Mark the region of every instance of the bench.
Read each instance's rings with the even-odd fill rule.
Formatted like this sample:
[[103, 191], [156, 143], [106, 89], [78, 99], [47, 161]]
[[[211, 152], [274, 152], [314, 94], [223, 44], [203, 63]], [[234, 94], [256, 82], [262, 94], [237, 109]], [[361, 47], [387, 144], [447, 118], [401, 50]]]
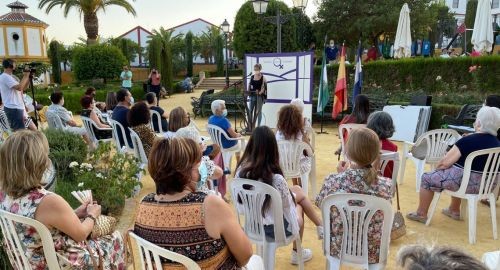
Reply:
[[191, 100], [191, 104], [193, 107], [192, 112], [193, 110], [194, 117], [196, 120], [196, 117], [202, 115], [202, 106], [207, 102], [204, 100], [208, 98], [206, 97], [213, 94], [215, 90], [213, 89], [209, 89], [207, 90], [202, 92], [202, 93], [199, 98], [193, 97], [191, 97], [192, 101]]
[[215, 100], [224, 100], [228, 114], [235, 114], [233, 113], [239, 114], [243, 116], [245, 115], [245, 101], [243, 95], [217, 95], [211, 94], [213, 95], [208, 95], [203, 99], [203, 103], [201, 105], [200, 115], [203, 117], [208, 116], [212, 114], [211, 107], [211, 103]]
[[[388, 101], [389, 101], [387, 98], [373, 97], [368, 96], [369, 101], [370, 105], [370, 112], [378, 111], [382, 111], [384, 106], [388, 105]], [[332, 97], [330, 101], [325, 108], [324, 115], [328, 117], [329, 118], [331, 117], [331, 113], [333, 109], [333, 99]], [[343, 115], [345, 115], [351, 112], [352, 112], [353, 105], [352, 102], [352, 98], [348, 98], [348, 106], [347, 110], [338, 115], [338, 119], [341, 119]], [[316, 113], [316, 106], [313, 106], [313, 112]]]
[[463, 126], [475, 121], [477, 113], [482, 106], [483, 105], [473, 105], [467, 104], [462, 107], [460, 111], [456, 117], [453, 117], [448, 115], [444, 115], [442, 118], [443, 121], [446, 125]]

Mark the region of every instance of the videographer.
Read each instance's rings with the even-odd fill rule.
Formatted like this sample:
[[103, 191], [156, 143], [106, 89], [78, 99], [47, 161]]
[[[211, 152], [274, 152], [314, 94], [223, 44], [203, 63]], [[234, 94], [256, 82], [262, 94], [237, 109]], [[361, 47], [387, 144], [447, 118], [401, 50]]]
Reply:
[[8, 119], [10, 127], [13, 131], [25, 129], [25, 122], [27, 115], [25, 105], [23, 99], [23, 92], [28, 86], [29, 82], [30, 70], [23, 70], [23, 77], [19, 83], [12, 74], [16, 68], [16, 64], [14, 60], [10, 59], [6, 59], [1, 63], [5, 71], [0, 76], [0, 93], [2, 97], [4, 105], [4, 110]]
[[161, 75], [157, 69], [155, 68], [153, 68], [150, 73], [149, 75], [150, 91], [151, 92], [155, 93], [157, 99], [157, 103], [156, 106], [159, 106], [160, 95], [161, 87]]

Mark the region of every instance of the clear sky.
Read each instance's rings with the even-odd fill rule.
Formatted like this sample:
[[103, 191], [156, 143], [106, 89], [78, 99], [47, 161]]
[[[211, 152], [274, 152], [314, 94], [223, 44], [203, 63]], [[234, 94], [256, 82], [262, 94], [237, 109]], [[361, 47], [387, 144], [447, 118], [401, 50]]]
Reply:
[[[197, 18], [202, 18], [214, 24], [219, 25], [227, 18], [232, 27], [234, 24], [234, 19], [239, 8], [246, 0], [137, 0], [132, 3], [137, 12], [137, 16], [135, 17], [127, 13], [123, 8], [117, 7], [111, 7], [107, 9], [105, 13], [98, 14], [99, 18], [100, 36], [105, 37], [116, 37], [139, 25], [149, 30], [161, 27], [170, 28]], [[74, 43], [80, 36], [86, 37], [83, 25], [83, 21], [77, 12], [73, 11], [65, 19], [61, 9], [57, 7], [53, 9], [48, 16], [44, 11], [38, 9], [38, 0], [19, 0], [30, 7], [27, 11], [27, 13], [49, 24], [47, 31], [49, 41], [54, 38], [67, 44]], [[11, 10], [5, 6], [16, 0], [0, 0], [0, 14], [8, 13]], [[310, 17], [316, 12], [316, 5], [310, 0], [306, 11]], [[292, 0], [281, 0], [291, 7], [292, 5]]]

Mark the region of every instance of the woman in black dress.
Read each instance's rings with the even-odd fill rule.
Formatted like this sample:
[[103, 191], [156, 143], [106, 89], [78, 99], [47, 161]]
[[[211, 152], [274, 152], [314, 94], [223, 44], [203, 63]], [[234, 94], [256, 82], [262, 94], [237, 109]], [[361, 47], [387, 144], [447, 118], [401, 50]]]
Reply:
[[257, 125], [260, 126], [262, 117], [262, 107], [265, 102], [266, 96], [266, 84], [267, 82], [261, 72], [262, 68], [261, 64], [258, 63], [254, 65], [254, 75], [251, 76], [250, 81], [248, 88], [248, 91], [250, 99], [250, 106], [248, 116], [248, 121], [252, 131], [254, 129], [255, 125], [256, 118], [258, 118], [258, 122]]

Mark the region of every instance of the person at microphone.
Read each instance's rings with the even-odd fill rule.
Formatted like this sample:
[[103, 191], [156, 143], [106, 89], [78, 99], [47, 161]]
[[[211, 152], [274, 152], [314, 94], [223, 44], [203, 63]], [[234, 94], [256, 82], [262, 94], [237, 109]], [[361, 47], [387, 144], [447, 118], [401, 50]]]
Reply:
[[250, 99], [250, 105], [248, 119], [249, 125], [252, 131], [255, 126], [255, 117], [257, 117], [258, 121], [257, 125], [260, 126], [262, 117], [262, 107], [265, 101], [266, 97], [266, 86], [267, 82], [261, 72], [262, 68], [261, 64], [258, 63], [254, 65], [254, 74], [251, 76], [250, 81], [248, 88], [248, 91]]

